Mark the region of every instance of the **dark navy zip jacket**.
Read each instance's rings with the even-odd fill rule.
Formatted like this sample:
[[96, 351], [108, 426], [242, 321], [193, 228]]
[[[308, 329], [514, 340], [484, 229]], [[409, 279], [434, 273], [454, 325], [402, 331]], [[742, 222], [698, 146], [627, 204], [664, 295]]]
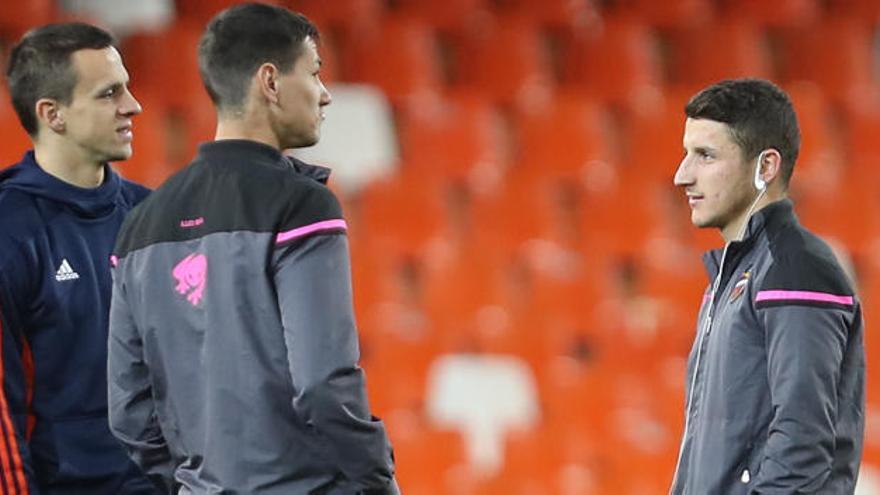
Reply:
[[66, 494], [112, 495], [154, 493], [152, 485], [142, 475], [110, 433], [107, 421], [106, 370], [108, 322], [111, 283], [109, 259], [117, 231], [126, 213], [149, 193], [146, 188], [124, 180], [105, 165], [105, 182], [94, 190], [75, 187], [45, 172], [36, 163], [33, 152], [28, 152], [20, 163], [0, 172], [0, 309], [2, 377], [0, 392], [0, 494]]
[[860, 300], [828, 245], [799, 224], [789, 200], [781, 200], [765, 207], [750, 218], [745, 238], [730, 245], [723, 261], [721, 249], [708, 253], [705, 260], [712, 281], [722, 271], [713, 299], [708, 291], [700, 312], [697, 336], [689, 359], [685, 430], [672, 495], [806, 494], [841, 495], [853, 493], [860, 464], [864, 432], [865, 376], [864, 332]]
[[363, 370], [358, 366], [359, 352], [352, 302], [346, 226], [338, 200], [324, 184], [330, 171], [285, 158], [278, 150], [261, 143], [242, 140], [223, 140], [203, 144], [195, 161], [168, 181], [132, 212], [121, 229], [115, 252], [117, 258], [110, 318], [109, 369], [110, 424], [113, 431], [148, 475], [184, 495], [398, 495], [391, 448], [383, 423], [369, 413]]

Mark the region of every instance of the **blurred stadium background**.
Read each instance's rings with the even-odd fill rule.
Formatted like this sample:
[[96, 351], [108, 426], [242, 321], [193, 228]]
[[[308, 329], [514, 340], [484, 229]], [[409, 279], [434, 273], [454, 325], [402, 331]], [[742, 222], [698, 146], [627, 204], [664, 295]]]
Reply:
[[[278, 0], [316, 21], [322, 32], [323, 76], [334, 96], [321, 145], [292, 153], [336, 169], [334, 188], [342, 198], [350, 224], [355, 299], [372, 407], [386, 420], [396, 451], [400, 481], [406, 495], [661, 494], [668, 490], [682, 430], [685, 360], [693, 338], [695, 314], [706, 282], [698, 254], [721, 243], [717, 233], [692, 229], [685, 200], [670, 180], [682, 154], [683, 104], [694, 91], [723, 77], [769, 77], [792, 94], [804, 140], [791, 191], [803, 224], [832, 241], [851, 264], [864, 304], [869, 354], [879, 345], [874, 314], [880, 306], [880, 63], [880, 1], [866, 0]], [[155, 187], [192, 157], [198, 142], [213, 137], [214, 115], [197, 73], [195, 46], [205, 22], [231, 0], [3, 0], [0, 13], [3, 66], [10, 46], [29, 26], [79, 18], [109, 27], [121, 36], [123, 55], [145, 113], [135, 119], [135, 156], [116, 168], [130, 178]], [[861, 494], [880, 494], [880, 389], [871, 379]], [[16, 162], [29, 144], [14, 115], [4, 88], [0, 88], [0, 164]]]

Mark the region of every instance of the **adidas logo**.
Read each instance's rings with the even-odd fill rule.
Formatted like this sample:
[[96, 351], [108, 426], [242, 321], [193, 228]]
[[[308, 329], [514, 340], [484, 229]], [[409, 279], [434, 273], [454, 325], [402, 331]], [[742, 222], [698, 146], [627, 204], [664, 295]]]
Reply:
[[73, 270], [66, 258], [63, 258], [61, 264], [61, 265], [56, 272], [55, 279], [60, 282], [62, 281], [75, 280], [79, 278], [79, 274]]

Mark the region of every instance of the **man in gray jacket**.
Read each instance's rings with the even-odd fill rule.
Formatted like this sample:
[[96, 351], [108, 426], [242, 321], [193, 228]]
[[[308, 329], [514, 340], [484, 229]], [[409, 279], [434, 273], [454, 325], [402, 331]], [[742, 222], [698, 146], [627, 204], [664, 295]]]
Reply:
[[391, 449], [383, 424], [369, 413], [354, 324], [346, 227], [338, 201], [325, 184], [330, 171], [286, 158], [280, 150], [315, 145], [330, 96], [320, 79], [316, 29], [306, 18], [276, 6], [242, 3], [221, 13], [209, 23], [199, 46], [200, 70], [218, 113], [216, 140], [202, 145], [194, 161], [168, 181], [128, 216], [117, 239], [109, 343], [109, 412], [111, 429], [146, 474], [171, 489], [187, 494], [252, 494], [397, 495]]
[[854, 493], [863, 444], [865, 371], [861, 306], [852, 286], [826, 243], [800, 225], [786, 194], [799, 149], [800, 137], [796, 116], [788, 96], [772, 83], [760, 80], [728, 80], [708, 87], [693, 97], [687, 105], [684, 139], [685, 154], [673, 181], [684, 190], [690, 206], [692, 223], [700, 228], [719, 228], [726, 247], [706, 254], [704, 261], [712, 281], [704, 296], [688, 367], [685, 429], [671, 493], [684, 495], [787, 494], [802, 493], [835, 494]]

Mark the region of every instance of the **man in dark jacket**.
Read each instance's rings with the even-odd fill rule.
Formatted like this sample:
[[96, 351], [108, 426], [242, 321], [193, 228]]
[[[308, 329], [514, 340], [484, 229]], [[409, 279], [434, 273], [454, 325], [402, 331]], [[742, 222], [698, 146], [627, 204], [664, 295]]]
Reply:
[[110, 330], [109, 383], [111, 429], [147, 474], [186, 494], [397, 494], [391, 448], [382, 422], [370, 416], [353, 315], [346, 227], [338, 201], [325, 185], [329, 171], [286, 158], [280, 150], [315, 145], [330, 96], [320, 79], [316, 29], [307, 19], [284, 8], [261, 4], [242, 4], [224, 11], [210, 22], [201, 40], [199, 51], [201, 73], [218, 113], [216, 140], [202, 145], [194, 161], [160, 187], [126, 219], [117, 242]]
[[109, 260], [115, 237], [126, 213], [148, 194], [146, 189], [120, 178], [107, 163], [128, 158], [132, 152], [132, 118], [142, 110], [128, 89], [128, 75], [109, 33], [89, 25], [76, 23], [45, 26], [30, 32], [12, 49], [7, 75], [10, 93], [20, 121], [35, 145], [18, 164], [0, 173], [0, 357], [2, 384], [0, 391], [0, 494], [143, 494], [157, 493], [111, 434], [107, 422], [106, 380], [108, 320], [111, 284]]
[[861, 306], [852, 286], [827, 244], [801, 226], [786, 195], [801, 139], [795, 114], [788, 96], [770, 82], [759, 80], [722, 81], [695, 95], [687, 105], [684, 139], [685, 156], [675, 175], [675, 184], [684, 189], [691, 209], [691, 220], [699, 228], [719, 228], [726, 247], [706, 254], [705, 261], [711, 282], [703, 301], [688, 367], [685, 428], [672, 490], [673, 494], [839, 494], [854, 493], [863, 444], [865, 368]]

